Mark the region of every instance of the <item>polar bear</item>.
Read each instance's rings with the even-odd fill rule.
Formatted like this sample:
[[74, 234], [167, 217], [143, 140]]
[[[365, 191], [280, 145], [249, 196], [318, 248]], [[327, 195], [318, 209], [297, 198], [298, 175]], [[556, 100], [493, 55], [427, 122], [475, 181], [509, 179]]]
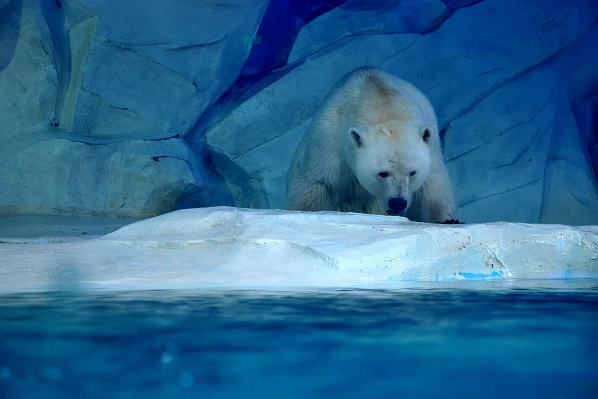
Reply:
[[455, 208], [452, 187], [443, 159], [436, 116], [427, 97], [408, 82], [375, 68], [360, 68], [351, 72], [339, 81], [327, 96], [295, 153], [289, 170], [287, 183], [288, 209], [307, 211], [334, 211], [406, 216], [413, 221], [436, 223], [455, 223]]

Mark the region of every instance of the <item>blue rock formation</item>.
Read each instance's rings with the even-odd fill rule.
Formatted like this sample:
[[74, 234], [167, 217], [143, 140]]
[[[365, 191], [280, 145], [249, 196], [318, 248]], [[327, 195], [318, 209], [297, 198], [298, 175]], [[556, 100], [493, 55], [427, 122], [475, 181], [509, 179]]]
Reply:
[[22, 4], [22, 0], [12, 0], [0, 2], [0, 71], [4, 70], [13, 57], [20, 31], [20, 21]]
[[582, 224], [598, 224], [598, 75], [594, 49], [598, 39], [598, 5], [595, 0], [424, 0], [420, 1], [390, 0], [221, 0], [194, 2], [130, 0], [124, 8], [101, 0], [0, 0], [0, 191], [0, 213], [43, 213], [149, 215], [180, 208], [217, 205], [284, 208], [286, 200], [286, 173], [295, 148], [326, 93], [342, 75], [360, 66], [375, 66], [409, 80], [427, 94], [436, 108], [443, 134], [445, 157], [455, 188], [459, 217], [469, 222], [498, 220]]

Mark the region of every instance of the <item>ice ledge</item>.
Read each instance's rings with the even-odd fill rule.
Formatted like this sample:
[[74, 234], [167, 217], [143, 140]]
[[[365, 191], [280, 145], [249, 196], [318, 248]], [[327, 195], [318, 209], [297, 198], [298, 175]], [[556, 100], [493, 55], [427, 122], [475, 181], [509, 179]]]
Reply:
[[34, 244], [0, 243], [0, 292], [73, 288], [146, 289], [219, 287], [327, 286], [332, 287], [387, 283], [395, 281], [436, 281], [470, 279], [517, 279], [598, 278], [598, 226], [537, 225], [508, 223], [445, 225], [414, 223], [403, 218], [330, 212], [310, 213], [218, 207], [177, 211], [128, 225], [101, 238], [80, 242]]

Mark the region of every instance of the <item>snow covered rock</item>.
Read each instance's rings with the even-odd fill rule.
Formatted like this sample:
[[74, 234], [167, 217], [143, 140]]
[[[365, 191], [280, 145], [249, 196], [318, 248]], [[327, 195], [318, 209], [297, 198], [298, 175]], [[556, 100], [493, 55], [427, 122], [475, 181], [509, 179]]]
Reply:
[[462, 225], [439, 225], [408, 222], [405, 218], [332, 212], [310, 213], [218, 207], [183, 210], [131, 224], [99, 239], [59, 244], [0, 244], [0, 291], [103, 288], [108, 289], [149, 289], [227, 287], [231, 288], [312, 286], [327, 287], [391, 284], [401, 281], [424, 281], [510, 279], [598, 278], [598, 226], [574, 227], [559, 225], [538, 225], [503, 223]]

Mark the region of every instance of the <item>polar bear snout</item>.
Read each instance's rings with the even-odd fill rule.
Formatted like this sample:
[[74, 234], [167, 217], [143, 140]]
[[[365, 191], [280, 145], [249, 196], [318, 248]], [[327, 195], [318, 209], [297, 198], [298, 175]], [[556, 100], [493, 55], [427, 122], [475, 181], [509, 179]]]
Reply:
[[392, 197], [388, 202], [389, 210], [386, 212], [390, 215], [396, 215], [403, 216], [404, 213], [407, 207], [407, 201], [405, 198], [401, 197]]

